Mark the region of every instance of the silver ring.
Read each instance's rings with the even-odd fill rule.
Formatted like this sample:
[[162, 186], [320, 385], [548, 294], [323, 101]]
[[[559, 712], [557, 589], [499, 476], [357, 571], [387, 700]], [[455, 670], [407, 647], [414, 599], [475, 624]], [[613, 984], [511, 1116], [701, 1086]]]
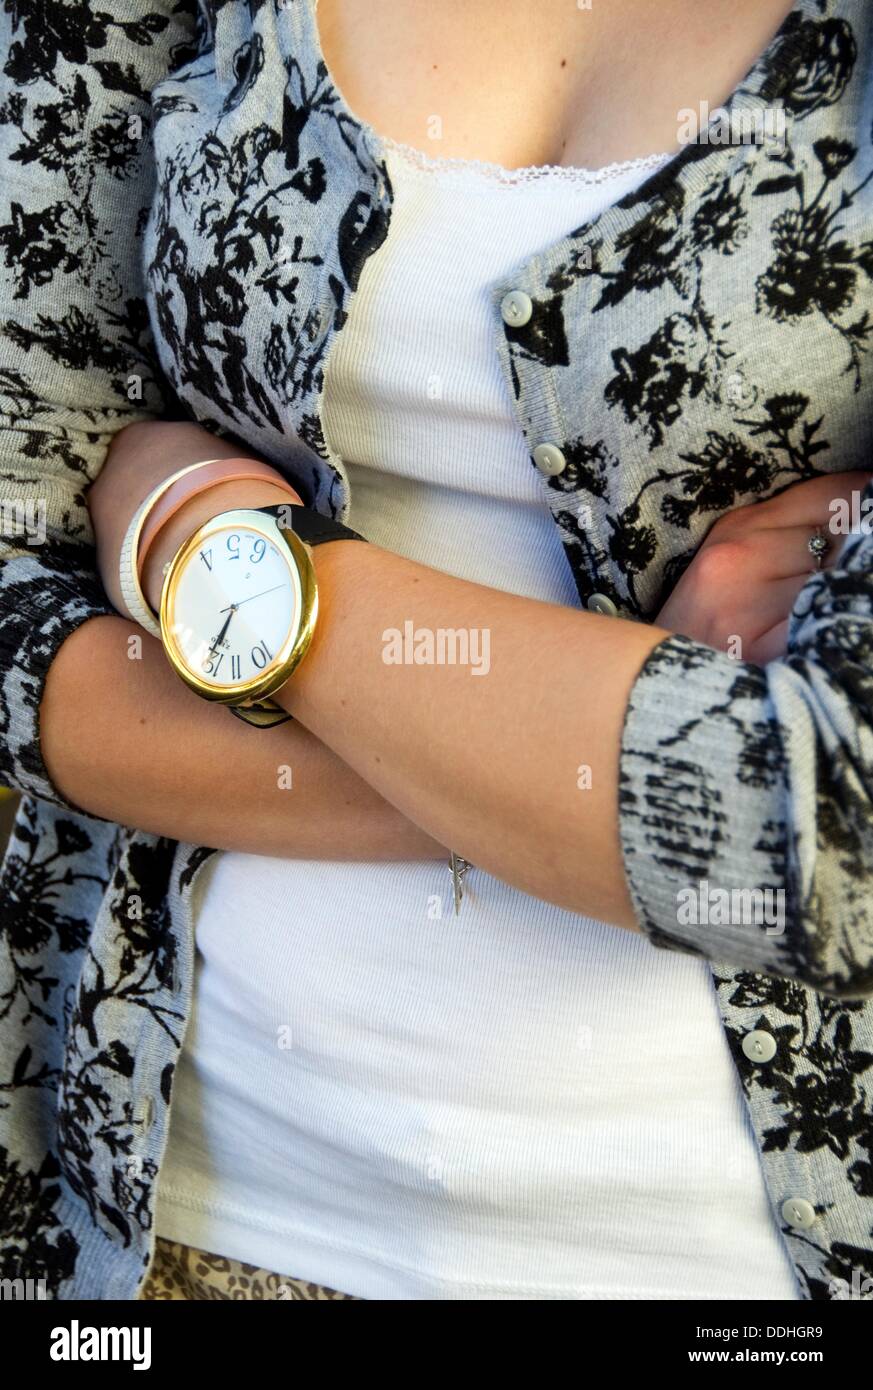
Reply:
[[813, 534], [808, 541], [808, 549], [814, 558], [816, 570], [821, 570], [824, 558], [832, 547], [828, 538], [824, 535], [822, 527], [817, 526]]

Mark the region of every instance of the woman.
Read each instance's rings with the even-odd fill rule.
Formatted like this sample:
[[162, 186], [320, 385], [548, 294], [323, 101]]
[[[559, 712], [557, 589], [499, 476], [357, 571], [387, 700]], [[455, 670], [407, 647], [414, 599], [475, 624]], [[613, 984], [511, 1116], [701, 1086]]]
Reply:
[[[27, 795], [5, 866], [4, 1171], [10, 1211], [3, 1272], [46, 1278], [58, 1297], [844, 1298], [873, 1274], [870, 1104], [873, 932], [869, 886], [873, 595], [865, 514], [869, 425], [871, 17], [861, 0], [735, 3], [717, 33], [692, 0], [660, 5], [423, 7], [254, 0], [94, 16], [73, 5], [54, 29], [23, 5], [10, 25], [3, 126], [8, 178], [4, 487], [9, 500], [45, 499], [47, 538], [4, 543], [4, 774]], [[334, 531], [312, 551], [320, 613], [306, 658], [273, 696], [280, 725], [256, 730], [184, 688], [151, 631], [169, 566], [202, 524], [233, 510], [274, 506], [306, 535], [313, 512], [345, 521], [366, 543]], [[132, 594], [141, 505], [159, 519]], [[679, 144], [689, 113], [723, 105], [718, 124]], [[222, 655], [239, 597], [207, 637], [207, 664]], [[461, 659], [437, 657], [444, 632], [466, 635]], [[848, 537], [830, 526], [842, 506], [856, 519]], [[193, 463], [172, 502], [160, 487]], [[190, 419], [163, 420], [175, 398]]]

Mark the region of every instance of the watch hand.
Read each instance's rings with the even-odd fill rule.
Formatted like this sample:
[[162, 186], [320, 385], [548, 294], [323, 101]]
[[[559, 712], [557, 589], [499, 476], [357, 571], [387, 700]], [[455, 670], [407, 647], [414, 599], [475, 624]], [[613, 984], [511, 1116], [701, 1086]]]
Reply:
[[220, 610], [223, 611], [228, 611], [228, 616], [221, 630], [215, 640], [213, 645], [210, 649], [210, 655], [214, 655], [218, 647], [222, 641], [226, 633], [231, 620], [238, 605], [232, 604], [229, 610]]
[[223, 626], [209, 651], [210, 657], [215, 654], [225, 635], [233, 615], [242, 604], [256, 598], [261, 597], [280, 588], [284, 588], [284, 584], [278, 584], [265, 591], [250, 596], [220, 611], [228, 614]]
[[210, 657], [215, 654], [225, 635], [233, 615], [242, 604], [256, 598], [261, 597], [280, 588], [285, 588], [284, 584], [278, 584], [265, 591], [250, 596], [220, 611], [228, 614], [223, 626], [209, 651]]
[[[251, 595], [240, 601], [236, 604], [230, 606], [234, 610], [243, 604], [252, 600], [266, 595], [278, 589], [286, 587], [281, 583], [257, 594]], [[220, 610], [224, 611], [228, 610]]]

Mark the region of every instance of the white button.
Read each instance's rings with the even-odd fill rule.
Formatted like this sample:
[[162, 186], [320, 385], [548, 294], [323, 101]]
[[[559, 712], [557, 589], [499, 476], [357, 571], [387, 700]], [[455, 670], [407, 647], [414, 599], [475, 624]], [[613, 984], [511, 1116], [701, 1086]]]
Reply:
[[783, 1219], [791, 1226], [797, 1229], [808, 1229], [815, 1223], [816, 1213], [810, 1202], [804, 1198], [788, 1198], [782, 1205], [781, 1212]]
[[618, 610], [613, 602], [605, 595], [599, 593], [595, 593], [590, 596], [587, 601], [587, 607], [589, 611], [601, 614], [607, 616], [616, 616]]
[[155, 1114], [155, 1107], [153, 1097], [146, 1097], [143, 1104], [141, 1120], [141, 1125], [144, 1130], [148, 1131], [154, 1122]]
[[566, 466], [566, 458], [560, 449], [555, 444], [545, 443], [537, 446], [533, 452], [533, 458], [536, 466], [543, 475], [549, 477], [556, 476], [562, 473]]
[[501, 316], [506, 324], [515, 327], [521, 327], [528, 323], [532, 315], [533, 303], [529, 295], [520, 290], [512, 290], [502, 297], [500, 308]]
[[747, 1058], [756, 1063], [767, 1063], [775, 1056], [777, 1049], [776, 1041], [771, 1034], [763, 1030], [752, 1030], [742, 1040], [742, 1050]]

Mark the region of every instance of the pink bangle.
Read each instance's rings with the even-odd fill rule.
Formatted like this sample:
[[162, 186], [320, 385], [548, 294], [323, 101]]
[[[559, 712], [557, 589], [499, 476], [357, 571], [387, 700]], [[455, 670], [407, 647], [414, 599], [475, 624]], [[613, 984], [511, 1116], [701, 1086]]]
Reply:
[[189, 500], [219, 483], [240, 480], [268, 480], [286, 488], [291, 493], [291, 486], [276, 469], [255, 459], [228, 458], [211, 461], [208, 468], [204, 467], [178, 479], [159, 496], [150, 510], [139, 538], [136, 561], [137, 571], [142, 576], [147, 556], [163, 527]]

